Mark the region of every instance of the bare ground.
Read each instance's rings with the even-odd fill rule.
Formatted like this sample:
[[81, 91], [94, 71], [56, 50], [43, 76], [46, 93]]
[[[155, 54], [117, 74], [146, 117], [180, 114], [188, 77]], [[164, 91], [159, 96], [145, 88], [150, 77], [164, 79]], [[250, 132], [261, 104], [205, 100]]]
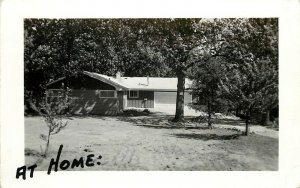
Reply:
[[271, 135], [264, 136], [256, 134], [251, 134], [248, 136], [241, 136], [241, 132], [235, 130], [225, 129], [217, 126], [213, 129], [207, 129], [198, 126], [178, 128], [172, 127], [169, 116], [152, 116], [150, 117], [73, 117], [67, 120], [69, 123], [67, 127], [59, 133], [52, 136], [50, 154], [45, 160], [40, 156], [41, 150], [45, 147], [45, 142], [39, 138], [41, 133], [46, 134], [47, 128], [41, 117], [25, 117], [25, 158], [26, 164], [31, 165], [36, 162], [38, 163], [37, 170], [47, 170], [51, 157], [55, 158], [60, 144], [64, 145], [61, 160], [67, 159], [71, 160], [75, 158], [85, 157], [90, 154], [101, 155], [103, 159], [94, 161], [102, 164], [91, 167], [79, 168], [73, 170], [166, 170], [187, 170], [208, 171], [212, 170], [216, 171], [220, 170], [224, 171], [231, 170], [278, 170], [278, 137]]

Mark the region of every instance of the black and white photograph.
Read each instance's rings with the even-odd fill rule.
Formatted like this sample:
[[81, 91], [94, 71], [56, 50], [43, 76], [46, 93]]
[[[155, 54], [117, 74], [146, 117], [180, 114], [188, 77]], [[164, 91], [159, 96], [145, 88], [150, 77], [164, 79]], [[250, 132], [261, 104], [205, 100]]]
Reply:
[[130, 0], [65, 0], [61, 1], [53, 0], [1, 0], [0, 5], [0, 188], [106, 187], [113, 188], [193, 187], [300, 188], [300, 128], [299, 124], [300, 88], [300, 36], [300, 0], [266, 0], [254, 1], [212, 0], [208, 1], [190, 0], [182, 1], [154, 0], [150, 1]]
[[49, 174], [59, 171], [278, 171], [279, 161], [279, 67], [278, 58], [279, 30], [277, 17], [251, 18], [99, 18], [95, 19], [47, 18], [24, 18], [24, 149], [25, 165], [37, 164], [36, 171], [45, 171]]

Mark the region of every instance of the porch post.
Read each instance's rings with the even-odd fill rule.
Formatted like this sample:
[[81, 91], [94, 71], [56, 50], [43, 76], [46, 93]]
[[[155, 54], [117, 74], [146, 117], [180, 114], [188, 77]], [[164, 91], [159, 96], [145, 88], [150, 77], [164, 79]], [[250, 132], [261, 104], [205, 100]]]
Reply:
[[123, 110], [127, 108], [127, 92], [125, 89], [123, 92]]

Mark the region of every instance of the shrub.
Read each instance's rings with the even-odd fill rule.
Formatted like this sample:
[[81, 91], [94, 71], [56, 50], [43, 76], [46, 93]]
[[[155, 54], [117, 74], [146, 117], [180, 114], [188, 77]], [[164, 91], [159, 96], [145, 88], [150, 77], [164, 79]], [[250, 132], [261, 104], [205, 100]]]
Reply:
[[68, 88], [62, 92], [60, 96], [56, 97], [48, 97], [40, 103], [38, 108], [36, 109], [39, 113], [44, 119], [48, 128], [48, 132], [47, 135], [42, 134], [41, 133], [40, 138], [46, 142], [46, 144], [43, 156], [45, 157], [47, 156], [50, 143], [50, 136], [58, 133], [67, 126], [68, 122], [63, 120], [63, 118], [68, 112], [68, 110], [70, 102], [69, 94], [70, 90]]

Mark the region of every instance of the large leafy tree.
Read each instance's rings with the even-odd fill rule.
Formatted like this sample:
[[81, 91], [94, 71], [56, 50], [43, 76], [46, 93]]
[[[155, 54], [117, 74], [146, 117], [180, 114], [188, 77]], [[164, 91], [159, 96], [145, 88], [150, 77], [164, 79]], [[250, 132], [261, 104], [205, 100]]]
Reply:
[[60, 75], [68, 76], [72, 76], [83, 70], [98, 72], [105, 74], [112, 75], [120, 69], [126, 76], [140, 76], [144, 75], [155, 76], [171, 76], [176, 75], [178, 78], [178, 91], [176, 116], [175, 119], [179, 120], [183, 118], [183, 101], [184, 83], [186, 72], [192, 61], [189, 61], [190, 55], [192, 51], [197, 45], [199, 41], [195, 34], [194, 25], [199, 20], [195, 19], [106, 19], [97, 20], [67, 19], [56, 20], [43, 19], [29, 19], [25, 21], [25, 90], [30, 92], [29, 96], [42, 96], [42, 87], [50, 78], [55, 79]]
[[175, 116], [174, 121], [179, 121], [183, 120], [184, 116], [184, 99], [185, 83], [186, 73], [189, 68], [193, 66], [194, 61], [192, 59], [193, 50], [200, 45], [200, 40], [201, 38], [199, 34], [195, 29], [195, 25], [198, 23], [199, 19], [177, 19], [166, 22], [169, 25], [163, 30], [168, 29], [165, 40], [163, 43], [162, 48], [162, 52], [165, 54], [168, 65], [175, 72], [178, 79], [177, 89], [176, 108], [176, 112]]
[[[222, 94], [218, 96], [224, 99], [235, 108], [243, 111], [245, 115], [246, 125], [246, 135], [249, 132], [248, 127], [251, 114], [256, 111], [263, 112], [267, 112], [278, 105], [278, 20], [274, 18], [265, 18], [263, 19], [203, 19], [196, 25], [196, 29], [202, 34], [201, 43], [197, 49], [200, 53], [200, 65], [204, 63], [207, 58], [218, 57], [222, 58], [225, 66], [222, 67], [224, 73], [219, 78], [219, 90]], [[213, 76], [209, 73], [214, 69], [206, 69], [203, 74], [208, 74], [206, 78], [197, 77], [202, 81], [202, 86], [209, 83], [209, 77]]]
[[230, 100], [235, 107], [243, 110], [245, 114], [246, 125], [246, 129], [245, 134], [247, 135], [249, 131], [248, 128], [251, 113], [256, 112], [262, 112], [267, 111], [275, 107], [278, 103], [278, 73], [272, 65], [272, 63], [264, 61], [259, 61], [255, 62], [250, 63], [246, 62], [238, 66], [228, 66], [226, 70], [227, 74], [221, 81], [221, 86], [223, 90], [225, 97]]
[[[70, 76], [77, 73], [76, 72], [73, 67], [79, 67], [78, 58], [88, 61], [92, 55], [90, 54], [83, 56], [81, 46], [89, 47], [88, 40], [84, 40], [81, 38], [86, 37], [87, 31], [80, 28], [81, 20], [67, 20], [45, 19], [26, 19], [24, 22], [24, 28], [25, 34], [24, 47], [25, 51], [24, 56], [24, 61], [25, 91], [27, 91], [29, 98], [38, 100], [43, 94], [43, 87], [51, 78], [54, 79], [62, 76]], [[83, 41], [88, 44], [83, 44]]]
[[256, 111], [263, 112], [267, 112], [278, 105], [278, 24], [277, 19], [268, 18], [264, 19], [228, 19], [224, 25], [223, 20], [216, 20], [216, 24], [219, 24], [225, 26], [223, 30], [223, 38], [222, 47], [215, 54], [226, 58], [228, 62], [225, 70], [226, 76], [223, 77], [221, 87], [223, 90], [224, 95], [236, 108], [240, 108], [245, 113], [246, 129], [245, 134], [248, 134], [249, 122], [252, 113]]
[[[187, 72], [189, 68], [193, 66], [194, 62], [195, 62], [193, 58], [195, 53], [195, 49], [201, 44], [201, 33], [196, 30], [196, 26], [201, 19], [147, 19], [145, 20], [140, 20], [140, 26], [138, 31], [143, 42], [142, 44], [151, 51], [147, 51], [148, 56], [152, 56], [152, 52], [158, 53], [158, 57], [163, 61], [160, 61], [167, 70], [170, 70], [171, 75], [175, 75], [178, 79], [177, 89], [176, 110], [174, 121], [182, 121], [184, 117], [184, 102], [185, 80], [187, 76]], [[204, 54], [198, 53], [198, 57]]]
[[[223, 100], [222, 93], [220, 86], [221, 80], [224, 75], [224, 68], [225, 66], [224, 59], [219, 57], [212, 57], [206, 61], [202, 61], [198, 62], [190, 71], [189, 76], [193, 81], [192, 88], [192, 95], [198, 98], [198, 100], [194, 102], [193, 107], [200, 110], [204, 110], [207, 114], [207, 119], [206, 117], [207, 123], [209, 128], [212, 128], [212, 117], [215, 113], [223, 110], [224, 106], [228, 106], [225, 100]], [[204, 104], [206, 108], [201, 108]]]
[[[274, 18], [265, 18], [263, 19], [248, 19], [242, 20], [240, 24], [243, 26], [243, 33], [240, 34], [240, 39], [233, 43], [232, 48], [239, 49], [239, 53], [232, 54], [233, 61], [239, 71], [243, 73], [244, 77], [248, 77], [247, 88], [252, 90], [248, 91], [242, 90], [247, 95], [249, 95], [249, 100], [253, 100], [251, 105], [246, 107], [245, 114], [246, 112], [246, 120], [250, 118], [250, 114], [256, 111], [267, 114], [265, 121], [269, 122], [269, 117], [268, 115], [270, 111], [278, 106], [278, 19]], [[241, 104], [245, 104], [243, 100], [242, 99]], [[238, 31], [234, 31], [234, 33], [238, 33]], [[236, 80], [238, 76], [233, 79]], [[253, 98], [255, 96], [258, 98]]]
[[71, 76], [81, 76], [78, 73], [84, 70], [96, 72], [109, 75], [115, 75], [116, 71], [121, 71], [128, 76], [139, 76], [147, 74], [150, 76], [163, 76], [169, 71], [163, 63], [163, 59], [159, 52], [148, 46], [145, 46], [139, 32], [139, 20], [123, 19], [25, 19], [24, 24], [25, 37], [24, 46], [24, 57], [25, 93], [26, 99], [39, 101], [44, 93], [44, 86], [51, 79], [56, 79], [62, 76], [70, 77]]

